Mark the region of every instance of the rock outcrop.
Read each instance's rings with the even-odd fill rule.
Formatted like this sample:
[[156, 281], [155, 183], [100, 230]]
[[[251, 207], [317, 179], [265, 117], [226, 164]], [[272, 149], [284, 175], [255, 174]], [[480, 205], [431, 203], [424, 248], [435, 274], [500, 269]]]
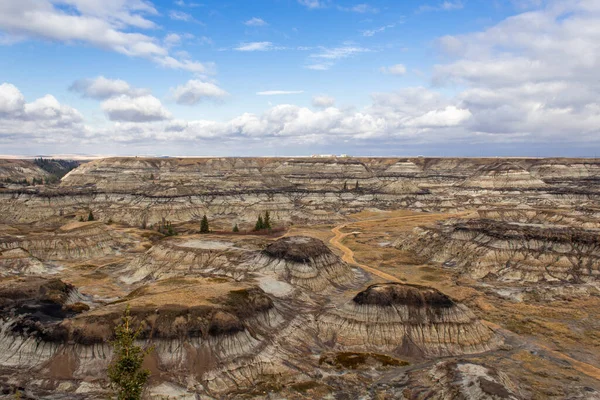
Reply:
[[482, 352], [493, 349], [499, 344], [499, 340], [491, 330], [482, 324], [466, 306], [456, 303], [447, 296], [433, 288], [405, 284], [390, 283], [372, 285], [342, 306], [328, 311], [318, 318], [321, 340], [332, 343], [337, 348], [359, 348], [377, 351], [385, 350], [395, 354], [418, 358], [423, 357], [434, 357]]
[[472, 176], [461, 183], [461, 186], [467, 188], [492, 189], [532, 189], [545, 187], [546, 185], [543, 181], [534, 177], [526, 170], [508, 162], [500, 162], [500, 163], [489, 165], [482, 167]]
[[273, 271], [284, 280], [294, 285], [316, 292], [330, 291], [336, 288], [351, 286], [357, 279], [356, 272], [331, 251], [322, 241], [314, 238], [302, 236], [293, 236], [280, 239], [271, 244], [255, 259], [254, 263], [260, 271]]
[[596, 282], [600, 277], [600, 244], [598, 232], [562, 226], [517, 223], [480, 219], [464, 221], [452, 222], [428, 228], [418, 228], [411, 237], [398, 241], [397, 248], [417, 254], [422, 260], [443, 263], [475, 279], [494, 281], [529, 283], [544, 281], [570, 283]]

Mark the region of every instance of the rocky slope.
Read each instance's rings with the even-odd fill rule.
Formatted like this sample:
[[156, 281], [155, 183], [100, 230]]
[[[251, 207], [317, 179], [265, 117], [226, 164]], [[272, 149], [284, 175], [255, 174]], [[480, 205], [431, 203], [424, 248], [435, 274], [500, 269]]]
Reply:
[[417, 357], [434, 357], [482, 352], [495, 348], [500, 343], [491, 330], [480, 323], [473, 313], [464, 306], [457, 304], [447, 296], [434, 289], [420, 286], [392, 283], [369, 286], [366, 290], [360, 292], [349, 302], [322, 315], [318, 320], [323, 341], [333, 341], [338, 348], [364, 348], [374, 351], [386, 350], [401, 356]]
[[418, 230], [408, 239], [402, 239], [397, 245], [399, 249], [411, 251], [425, 260], [442, 263], [446, 266], [478, 280], [529, 283], [537, 282], [596, 283], [600, 277], [598, 266], [600, 261], [600, 232], [562, 226], [519, 223], [481, 219], [455, 222]]

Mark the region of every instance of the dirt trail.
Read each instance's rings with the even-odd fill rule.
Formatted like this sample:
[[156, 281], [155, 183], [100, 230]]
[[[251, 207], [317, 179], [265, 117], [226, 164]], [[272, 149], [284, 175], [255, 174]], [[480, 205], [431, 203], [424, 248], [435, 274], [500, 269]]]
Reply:
[[343, 234], [340, 230], [349, 224], [343, 224], [331, 229], [335, 236], [330, 239], [330, 244], [339, 249], [343, 253], [342, 260], [348, 263], [353, 264], [358, 266], [362, 269], [372, 274], [380, 277], [388, 281], [401, 282], [398, 278], [363, 264], [358, 263], [354, 258], [354, 252], [345, 245], [341, 243], [342, 239], [351, 234], [349, 233]]
[[[419, 216], [411, 215], [407, 216], [382, 218], [370, 219], [352, 222], [348, 222], [337, 226], [330, 230], [335, 236], [330, 239], [330, 244], [338, 249], [343, 253], [342, 260], [348, 263], [356, 265], [362, 269], [385, 280], [389, 281], [403, 283], [399, 279], [391, 275], [366, 265], [358, 263], [354, 257], [354, 252], [342, 243], [343, 239], [353, 233], [342, 233], [341, 230], [349, 225], [358, 224], [362, 222], [370, 222], [409, 219], [415, 219]], [[572, 358], [567, 355], [552, 349], [535, 341], [529, 343], [533, 346], [544, 351], [557, 358], [569, 362], [572, 367], [579, 372], [595, 379], [600, 380], [600, 369], [590, 364], [585, 363]], [[498, 325], [486, 320], [481, 321], [492, 330], [501, 332], [505, 335], [515, 335], [514, 333], [505, 329]]]

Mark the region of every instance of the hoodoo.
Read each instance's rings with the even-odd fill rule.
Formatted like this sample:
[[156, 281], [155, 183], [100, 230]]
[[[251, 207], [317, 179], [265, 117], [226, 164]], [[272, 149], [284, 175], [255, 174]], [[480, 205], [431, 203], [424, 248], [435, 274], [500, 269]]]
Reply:
[[482, 324], [466, 306], [457, 303], [436, 289], [415, 285], [392, 283], [372, 285], [355, 296], [352, 300], [340, 307], [324, 314], [318, 321], [324, 340], [334, 342], [336, 347], [352, 349], [357, 348], [388, 351], [396, 354], [414, 357], [431, 357], [474, 353], [486, 351], [496, 347], [499, 342], [493, 332]]

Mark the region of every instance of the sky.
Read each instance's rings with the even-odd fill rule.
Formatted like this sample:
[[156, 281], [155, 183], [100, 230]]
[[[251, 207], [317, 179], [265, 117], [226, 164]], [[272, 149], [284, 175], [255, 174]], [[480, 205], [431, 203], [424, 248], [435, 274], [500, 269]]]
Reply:
[[0, 0], [0, 154], [29, 156], [66, 154], [91, 155], [206, 156], [297, 156], [317, 154], [343, 154], [367, 156], [543, 156], [594, 157], [600, 154], [600, 0], [68, 0]]

